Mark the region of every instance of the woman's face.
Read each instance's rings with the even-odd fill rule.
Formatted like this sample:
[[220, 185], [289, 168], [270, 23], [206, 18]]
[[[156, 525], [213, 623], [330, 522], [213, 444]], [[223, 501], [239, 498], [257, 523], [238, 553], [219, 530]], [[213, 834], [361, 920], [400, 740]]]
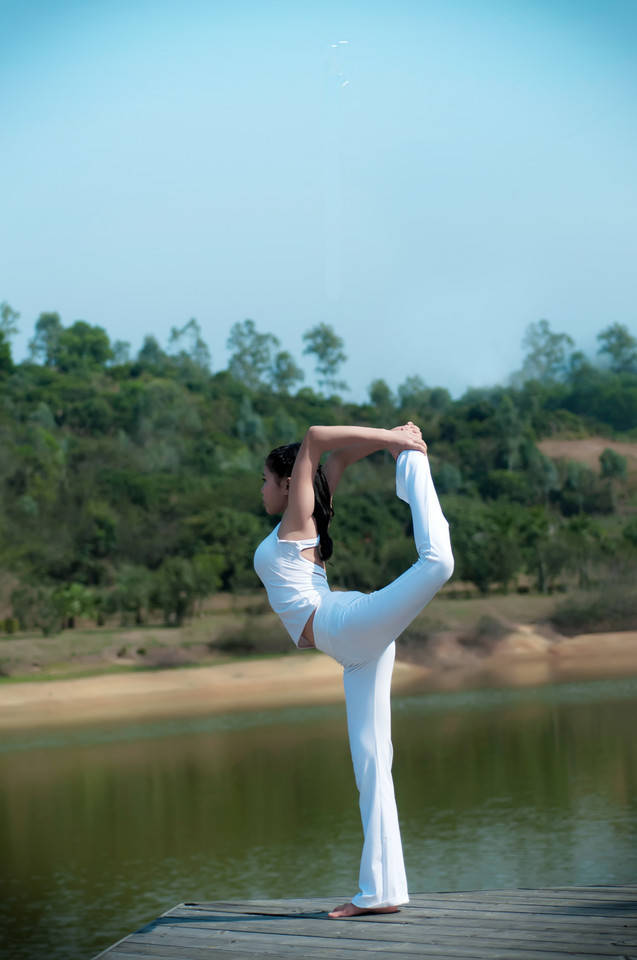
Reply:
[[263, 472], [263, 484], [261, 491], [264, 507], [267, 513], [271, 515], [283, 513], [287, 505], [288, 499], [289, 478], [282, 478], [277, 475], [266, 465]]

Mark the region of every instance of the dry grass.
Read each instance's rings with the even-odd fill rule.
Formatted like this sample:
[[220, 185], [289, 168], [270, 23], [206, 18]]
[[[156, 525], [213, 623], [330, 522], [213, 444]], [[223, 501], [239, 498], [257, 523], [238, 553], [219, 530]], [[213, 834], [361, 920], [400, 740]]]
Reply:
[[550, 458], [572, 460], [584, 464], [596, 472], [600, 473], [600, 465], [599, 456], [604, 450], [609, 448], [627, 459], [627, 473], [637, 473], [637, 442], [631, 442], [617, 441], [598, 436], [578, 439], [572, 439], [550, 438], [542, 440], [538, 445], [541, 452]]

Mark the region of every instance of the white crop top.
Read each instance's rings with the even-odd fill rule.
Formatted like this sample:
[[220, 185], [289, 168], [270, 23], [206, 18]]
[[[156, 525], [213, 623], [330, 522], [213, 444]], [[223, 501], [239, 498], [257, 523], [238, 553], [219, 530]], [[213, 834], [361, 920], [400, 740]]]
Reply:
[[318, 545], [319, 538], [292, 541], [278, 539], [279, 524], [258, 546], [254, 555], [254, 567], [266, 590], [271, 607], [279, 616], [294, 642], [298, 647], [302, 631], [313, 610], [319, 606], [323, 595], [330, 590], [325, 570], [310, 559], [302, 556], [301, 551]]

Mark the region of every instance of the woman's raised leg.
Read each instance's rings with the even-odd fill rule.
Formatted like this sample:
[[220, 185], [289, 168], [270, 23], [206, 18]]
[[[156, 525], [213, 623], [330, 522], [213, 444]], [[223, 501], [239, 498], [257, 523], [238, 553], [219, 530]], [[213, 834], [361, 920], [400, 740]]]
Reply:
[[[384, 649], [399, 636], [431, 600], [453, 572], [453, 561], [448, 524], [442, 512], [434, 486], [427, 456], [417, 451], [403, 451], [396, 461], [396, 487], [398, 496], [410, 505], [418, 559], [409, 569], [387, 586], [370, 594], [354, 593], [334, 596], [333, 604], [329, 601], [318, 610], [314, 622], [315, 639], [318, 647], [331, 654], [345, 666], [359, 665], [378, 658]], [[338, 606], [338, 616], [332, 619], [329, 614], [330, 606]]]
[[436, 575], [432, 579], [441, 579], [443, 584], [453, 573], [453, 561], [448, 524], [441, 508], [434, 486], [428, 456], [417, 451], [404, 451], [397, 457], [396, 468], [396, 492], [398, 497], [408, 503], [411, 511], [415, 544], [420, 559], [427, 562], [432, 571], [437, 567]]

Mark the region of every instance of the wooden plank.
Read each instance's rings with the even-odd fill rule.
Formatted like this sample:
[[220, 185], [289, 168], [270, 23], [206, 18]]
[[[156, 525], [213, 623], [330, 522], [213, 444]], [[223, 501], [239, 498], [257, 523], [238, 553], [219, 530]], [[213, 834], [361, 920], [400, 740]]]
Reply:
[[408, 907], [418, 906], [422, 904], [443, 902], [461, 905], [467, 903], [498, 903], [509, 904], [513, 906], [523, 903], [531, 907], [537, 904], [552, 905], [560, 908], [569, 905], [580, 905], [586, 908], [596, 907], [602, 908], [606, 905], [612, 905], [614, 909], [621, 907], [628, 912], [632, 910], [637, 916], [637, 896], [614, 896], [606, 895], [594, 897], [589, 895], [581, 896], [552, 895], [548, 893], [544, 895], [517, 897], [508, 894], [504, 895], [492, 895], [484, 896], [476, 895], [459, 898], [436, 895], [426, 898], [412, 898]]
[[614, 892], [606, 890], [579, 892], [575, 890], [565, 891], [554, 891], [548, 890], [510, 891], [480, 891], [466, 892], [461, 895], [452, 893], [446, 894], [438, 892], [425, 895], [412, 896], [409, 906], [415, 903], [424, 902], [434, 899], [443, 899], [450, 902], [501, 900], [509, 902], [516, 902], [521, 901], [532, 903], [539, 901], [548, 901], [558, 903], [574, 901], [584, 903], [597, 903], [612, 902], [634, 904], [637, 908], [637, 891], [618, 891]]
[[619, 925], [629, 930], [637, 931], [637, 918], [599, 916], [591, 918], [558, 913], [545, 914], [535, 913], [514, 914], [508, 913], [489, 918], [486, 911], [444, 909], [438, 909], [436, 916], [415, 910], [401, 913], [402, 919], [388, 923], [378, 922], [375, 916], [363, 916], [340, 921], [331, 919], [326, 922], [325, 915], [308, 914], [287, 916], [278, 915], [274, 916], [242, 913], [179, 911], [161, 919], [161, 924], [187, 919], [191, 922], [205, 926], [213, 924], [223, 925], [244, 921], [248, 923], [278, 923], [284, 930], [291, 926], [297, 929], [301, 925], [318, 930], [326, 930], [336, 924], [343, 923], [361, 930], [372, 932], [374, 936], [394, 936], [397, 928], [416, 928], [438, 922], [443, 923], [449, 918], [464, 925], [479, 925], [482, 921], [502, 926], [515, 924], [516, 929], [526, 927], [533, 929], [539, 926], [548, 929], [566, 929], [574, 923], [579, 925], [581, 921], [591, 921], [590, 926], [603, 928], [609, 926], [616, 929]]
[[[339, 903], [346, 902], [348, 898], [344, 897], [340, 902], [337, 898], [325, 900], [256, 901], [227, 901], [185, 902], [172, 909], [187, 908], [209, 909], [217, 911], [225, 909], [229, 912], [249, 915], [278, 916], [327, 914], [331, 910]], [[388, 918], [396, 916], [395, 914], [376, 915], [380, 918]]]
[[424, 960], [598, 960], [621, 957], [627, 960], [637, 960], [637, 885], [602, 885], [596, 886], [416, 894], [399, 913], [361, 916], [342, 920], [328, 920], [327, 913], [339, 901], [338, 897], [284, 900], [186, 902], [177, 905], [93, 959], [110, 958], [121, 960], [255, 960], [259, 958], [307, 958], [313, 960], [360, 960], [365, 956], [403, 957]]
[[264, 938], [233, 933], [231, 940], [220, 943], [207, 942], [184, 936], [176, 943], [138, 941], [134, 935], [131, 939], [135, 950], [142, 944], [157, 956], [177, 958], [187, 956], [189, 960], [205, 960], [211, 956], [218, 956], [218, 949], [241, 956], [264, 956], [316, 958], [329, 958], [333, 960], [356, 960], [370, 956], [422, 958], [428, 956], [435, 958], [470, 958], [474, 960], [544, 960], [589, 960], [593, 957], [600, 959], [626, 956], [624, 952], [609, 953], [604, 949], [593, 954], [580, 952], [567, 945], [562, 949], [536, 949], [527, 943], [518, 948], [508, 944], [477, 943], [472, 941], [449, 943], [436, 939], [427, 940], [418, 944], [410, 944], [408, 951], [402, 943], [369, 940], [343, 943], [337, 940], [323, 940], [318, 943], [311, 937], [275, 937]]
[[[576, 947], [578, 952], [590, 956], [623, 956], [627, 945], [637, 947], [637, 939], [618, 941], [599, 935], [535, 933], [531, 939], [518, 930], [495, 931], [487, 928], [460, 928], [447, 924], [415, 930], [411, 924], [385, 931], [346, 922], [327, 924], [316, 921], [310, 926], [292, 921], [287, 922], [276, 919], [269, 923], [249, 919], [214, 929], [209, 926], [194, 924], [183, 926], [157, 928], [147, 935], [149, 942], [180, 943], [186, 936], [194, 941], [215, 939], [231, 936], [239, 941], [246, 935], [254, 937], [261, 936], [266, 942], [269, 937], [310, 937], [316, 941], [334, 940], [341, 943], [346, 939], [353, 943], [365, 943], [370, 952], [380, 949], [394, 949], [390, 945], [394, 944], [406, 954], [421, 951], [423, 943], [460, 944], [470, 942], [475, 946], [501, 948], [503, 943], [512, 948], [527, 951], [530, 940], [538, 950], [554, 949], [572, 951]], [[346, 928], [334, 930], [334, 926]]]
[[188, 923], [188, 930], [199, 928], [206, 934], [212, 929], [258, 931], [269, 932], [272, 928], [267, 924], [276, 924], [276, 930], [282, 933], [309, 933], [318, 938], [335, 936], [340, 938], [359, 939], [373, 938], [379, 941], [390, 940], [419, 943], [433, 934], [447, 936], [452, 928], [457, 937], [467, 938], [490, 937], [496, 940], [509, 941], [513, 938], [559, 944], [563, 943], [580, 944], [582, 952], [587, 952], [591, 945], [601, 945], [615, 941], [620, 942], [625, 946], [634, 946], [637, 939], [637, 929], [635, 925], [599, 922], [592, 926], [547, 924], [530, 917], [523, 924], [506, 922], [486, 921], [479, 916], [469, 920], [449, 914], [445, 918], [419, 923], [405, 923], [401, 925], [375, 925], [369, 921], [313, 921], [276, 918], [271, 920], [236, 916], [231, 924], [218, 917], [213, 925], [205, 920], [201, 923]]
[[[238, 916], [227, 922], [219, 921], [215, 926], [194, 918], [187, 924], [172, 925], [165, 920], [162, 924], [144, 931], [151, 935], [160, 930], [185, 931], [193, 935], [209, 935], [218, 931], [257, 932], [269, 934], [275, 931], [278, 935], [297, 934], [302, 931], [304, 935], [326, 938], [373, 939], [379, 942], [384, 941], [421, 942], [423, 935], [434, 934], [448, 936], [452, 926], [456, 937], [460, 932], [463, 937], [490, 937], [510, 940], [512, 933], [511, 925], [500, 927], [453, 919], [424, 924], [405, 923], [398, 925], [382, 927], [368, 922], [334, 921], [327, 923], [320, 920], [298, 920], [279, 918], [272, 919]], [[608, 940], [608, 932], [602, 931], [561, 930], [536, 924], [524, 929], [515, 924], [514, 933], [519, 939], [521, 934], [532, 933], [534, 940], [572, 943], [576, 941], [584, 946], [589, 944], [596, 945]], [[632, 937], [627, 936], [631, 931], [625, 930], [622, 943], [637, 946], [637, 926], [634, 926]]]
[[[637, 926], [637, 917], [613, 916], [605, 912], [596, 915], [566, 912], [557, 909], [547, 910], [494, 909], [492, 905], [487, 909], [478, 903], [460, 907], [429, 905], [425, 908], [404, 908], [400, 914], [354, 917], [345, 921], [329, 920], [330, 926], [341, 921], [351, 925], [373, 924], [377, 928], [398, 926], [402, 924], [427, 925], [436, 920], [447, 920], [481, 923], [515, 924], [517, 929], [521, 925], [533, 928], [540, 924], [544, 926], [566, 927], [579, 926], [586, 928], [615, 929], [620, 922], [633, 929]], [[280, 914], [250, 913], [242, 911], [194, 912], [173, 912], [165, 918], [176, 917], [196, 917], [203, 922], [208, 917], [208, 922], [222, 922], [229, 917], [250, 917], [266, 919], [270, 916], [273, 920], [309, 923], [313, 920], [323, 924], [327, 916], [307, 913], [286, 915]], [[384, 919], [391, 916], [392, 920]]]
[[[127, 948], [123, 946], [117, 948], [113, 953], [109, 953], [109, 957], [113, 957], [119, 960], [163, 960], [167, 957], [171, 960], [189, 960], [195, 956], [183, 949], [177, 952], [173, 949], [169, 953], [163, 952], [165, 948], [159, 947], [160, 952], [156, 952], [151, 945], [138, 944]], [[276, 954], [261, 951], [257, 953], [238, 952], [234, 950], [215, 949], [214, 952], [209, 950], [206, 953], [206, 960], [259, 960], [265, 956], [276, 956]]]
[[187, 942], [200, 945], [203, 940], [209, 943], [230, 937], [238, 943], [248, 942], [248, 937], [266, 944], [275, 936], [277, 940], [285, 938], [285, 942], [307, 942], [308, 936], [317, 945], [343, 944], [345, 940], [353, 948], [374, 951], [395, 951], [405, 955], [418, 955], [424, 945], [438, 944], [448, 946], [472, 944], [473, 948], [506, 949], [528, 953], [530, 941], [538, 952], [550, 951], [571, 953], [576, 952], [590, 957], [602, 955], [616, 957], [625, 955], [627, 946], [637, 947], [635, 940], [630, 944], [623, 940], [596, 937], [585, 940], [579, 937], [547, 938], [535, 937], [531, 939], [509, 931], [498, 936], [491, 931], [459, 931], [446, 928], [429, 929], [420, 937], [395, 937], [388, 939], [381, 937], [356, 936], [357, 931], [353, 931], [346, 936], [317, 936], [310, 930], [297, 931], [296, 935], [278, 928], [270, 930], [237, 928], [233, 926], [232, 930], [188, 929], [153, 931], [144, 941], [177, 945]]
[[[478, 891], [469, 895], [437, 894], [415, 896], [397, 914], [375, 915], [376, 922], [396, 922], [404, 912], [425, 907], [435, 907], [442, 904], [461, 908], [466, 905], [467, 909], [482, 909], [486, 903], [505, 907], [517, 911], [533, 912], [537, 906], [559, 911], [569, 906], [580, 907], [587, 912], [595, 910], [602, 912], [612, 908], [613, 913], [620, 910], [637, 918], [637, 890], [634, 896], [581, 897], [574, 895], [569, 897], [565, 895], [553, 897], [543, 892], [529, 892], [528, 896], [516, 896], [489, 891], [484, 893]], [[334, 902], [327, 903], [306, 901], [304, 905], [294, 905], [287, 909], [282, 905], [263, 905], [247, 902], [231, 902], [217, 901], [180, 904], [178, 908], [198, 909], [267, 916], [318, 915], [327, 913], [334, 907]]]
[[599, 919], [616, 922], [621, 917], [628, 922], [637, 919], [637, 913], [633, 910], [627, 912], [620, 908], [614, 909], [610, 906], [596, 908], [586, 905], [575, 905], [567, 909], [557, 906], [520, 903], [519, 905], [500, 904], [496, 902], [485, 904], [474, 902], [462, 904], [447, 904], [430, 902], [423, 906], [414, 908], [409, 914], [412, 919], [419, 917], [454, 915], [470, 915], [478, 913], [484, 917], [517, 920], [525, 916], [535, 916], [543, 918], [559, 918], [564, 921], [575, 922], [595, 922]]

